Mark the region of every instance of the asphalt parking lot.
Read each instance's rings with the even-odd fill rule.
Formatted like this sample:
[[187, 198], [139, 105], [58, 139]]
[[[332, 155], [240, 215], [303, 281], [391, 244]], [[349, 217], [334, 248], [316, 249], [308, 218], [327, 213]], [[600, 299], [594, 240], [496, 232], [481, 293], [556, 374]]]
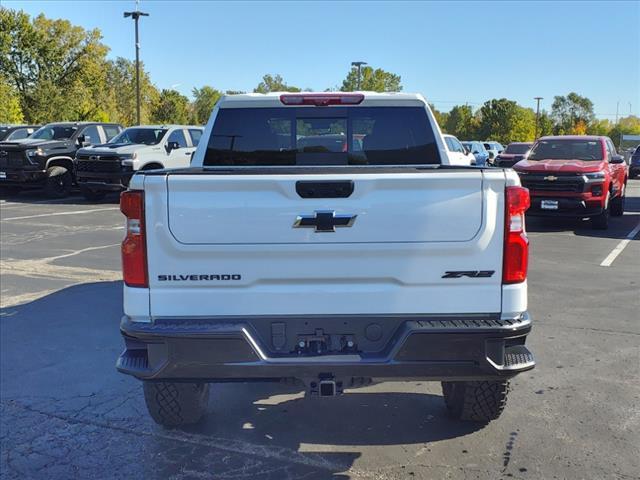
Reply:
[[67, 479], [71, 478], [272, 479], [520, 478], [525, 479], [578, 478], [640, 478], [640, 232], [608, 266], [601, 265], [640, 222], [640, 180], [631, 180], [628, 187], [627, 214], [612, 220], [609, 231], [594, 231], [583, 221], [529, 221], [532, 250], [529, 280], [530, 309], [535, 325], [528, 342], [537, 358], [538, 368], [515, 378], [506, 411], [500, 419], [483, 428], [446, 419], [439, 384], [417, 382], [377, 384], [336, 398], [305, 400], [301, 392], [279, 384], [223, 384], [212, 388], [211, 413], [203, 425], [183, 430], [162, 430], [147, 415], [139, 382], [117, 373], [113, 365], [122, 348], [118, 328], [122, 310], [119, 245], [124, 230], [116, 199], [90, 205], [79, 197], [51, 202], [36, 194], [0, 199], [0, 237], [1, 473], [2, 478]]

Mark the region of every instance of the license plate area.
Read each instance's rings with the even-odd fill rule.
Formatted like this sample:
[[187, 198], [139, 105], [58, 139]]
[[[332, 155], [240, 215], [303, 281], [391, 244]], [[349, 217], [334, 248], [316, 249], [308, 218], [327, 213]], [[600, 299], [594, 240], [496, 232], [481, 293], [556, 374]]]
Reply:
[[542, 200], [541, 203], [541, 209], [548, 210], [558, 210], [558, 201], [556, 200]]

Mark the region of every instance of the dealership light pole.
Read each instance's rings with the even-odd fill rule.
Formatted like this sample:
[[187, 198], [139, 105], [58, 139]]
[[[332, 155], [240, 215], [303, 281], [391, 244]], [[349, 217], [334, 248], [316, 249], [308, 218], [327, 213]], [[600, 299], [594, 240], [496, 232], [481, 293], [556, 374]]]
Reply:
[[367, 62], [361, 61], [357, 61], [355, 62], [351, 62], [351, 66], [357, 67], [358, 72], [357, 73], [357, 90], [361, 90], [361, 69], [362, 65], [367, 65]]
[[124, 18], [130, 17], [134, 20], [135, 24], [135, 38], [136, 60], [136, 122], [139, 126], [141, 122], [140, 115], [140, 79], [139, 56], [139, 51], [140, 47], [139, 40], [139, 33], [138, 22], [140, 17], [145, 16], [149, 16], [149, 14], [140, 11], [137, 6], [137, 1], [136, 4], [136, 10], [131, 12], [124, 12]]
[[540, 101], [544, 98], [542, 97], [534, 97], [534, 98], [537, 102], [536, 114], [535, 133], [535, 139], [539, 138], [538, 137], [539, 123], [539, 111]]

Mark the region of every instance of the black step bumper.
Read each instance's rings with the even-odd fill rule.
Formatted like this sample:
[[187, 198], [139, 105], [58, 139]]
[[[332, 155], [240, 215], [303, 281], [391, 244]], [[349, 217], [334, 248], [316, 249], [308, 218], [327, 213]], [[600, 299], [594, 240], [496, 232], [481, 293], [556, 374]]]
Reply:
[[[157, 320], [152, 323], [133, 322], [127, 317], [123, 317], [120, 328], [126, 345], [116, 364], [118, 371], [145, 380], [195, 381], [246, 381], [294, 379], [305, 380], [329, 375], [335, 378], [348, 379], [359, 378], [454, 381], [508, 378], [535, 367], [534, 357], [524, 345], [531, 328], [530, 317], [526, 313], [518, 318], [505, 320], [490, 316], [422, 317], [418, 316], [394, 317], [397, 326], [382, 349], [374, 352], [359, 351], [357, 345], [351, 350], [319, 354], [298, 352], [276, 353], [260, 337], [258, 331], [253, 325], [257, 322], [268, 322], [272, 320], [263, 318], [232, 321], [225, 319], [195, 320]], [[287, 323], [287, 319], [280, 318], [278, 323]]]

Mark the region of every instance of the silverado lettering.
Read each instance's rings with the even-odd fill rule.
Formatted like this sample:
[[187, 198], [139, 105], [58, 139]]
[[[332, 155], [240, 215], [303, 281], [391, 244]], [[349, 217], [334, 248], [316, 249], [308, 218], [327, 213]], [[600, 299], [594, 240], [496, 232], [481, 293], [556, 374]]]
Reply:
[[237, 274], [188, 274], [184, 275], [181, 274], [177, 275], [158, 275], [158, 281], [220, 281], [237, 280], [241, 280], [241, 275]]

